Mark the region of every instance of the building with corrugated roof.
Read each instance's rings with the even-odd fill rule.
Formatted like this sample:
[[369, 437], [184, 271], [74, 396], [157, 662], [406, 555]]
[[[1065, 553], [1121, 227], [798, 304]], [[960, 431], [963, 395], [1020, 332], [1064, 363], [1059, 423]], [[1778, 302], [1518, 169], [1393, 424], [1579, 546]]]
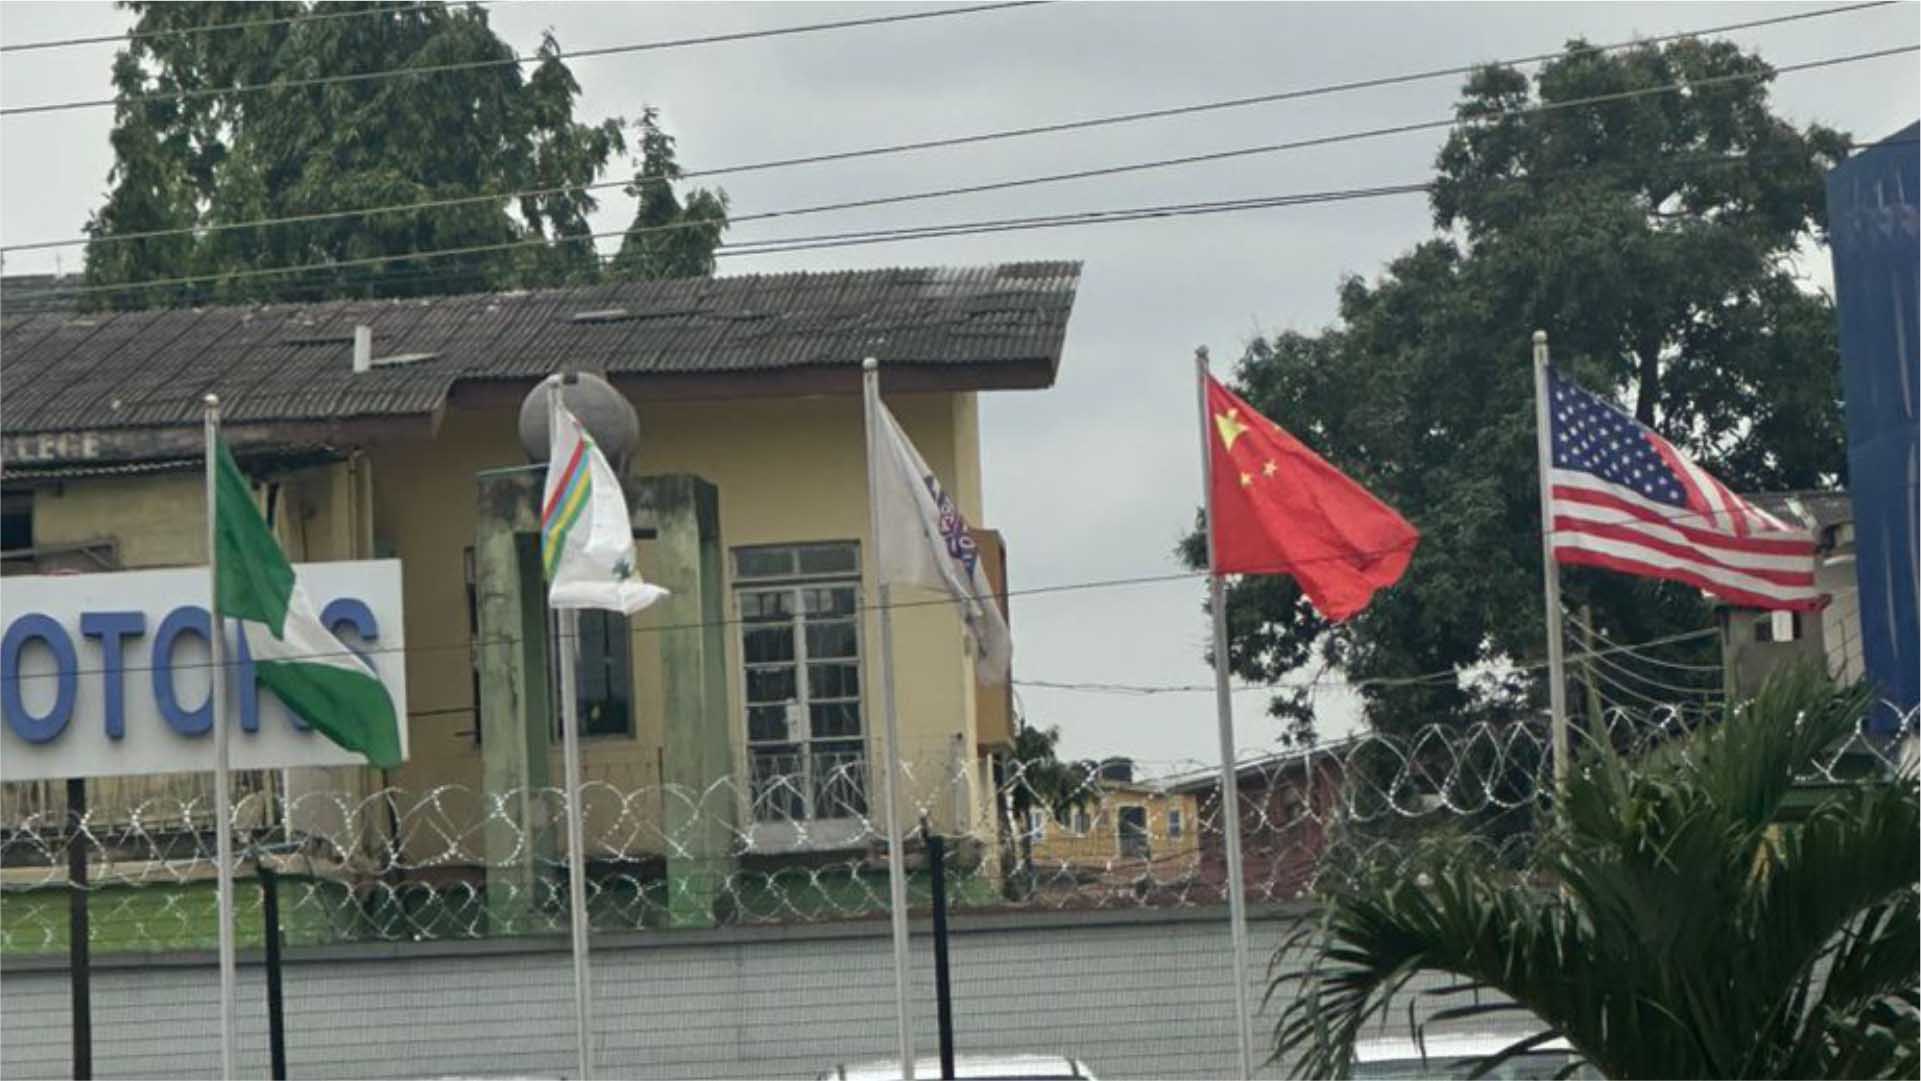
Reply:
[[[886, 401], [970, 522], [983, 527], [979, 394], [1050, 386], [1056, 380], [1080, 265], [1063, 262], [658, 281], [421, 299], [92, 313], [43, 308], [7, 315], [0, 345], [0, 478], [5, 500], [5, 574], [190, 566], [205, 562], [201, 398], [219, 395], [226, 438], [295, 562], [396, 557], [403, 564], [410, 761], [382, 778], [362, 770], [356, 786], [482, 792], [492, 784], [483, 693], [476, 569], [476, 475], [527, 464], [515, 427], [519, 405], [540, 379], [562, 369], [600, 373], [636, 408], [642, 433], [627, 476], [690, 474], [715, 486], [724, 563], [726, 711], [742, 828], [757, 851], [827, 848], [869, 835], [865, 763], [877, 760], [878, 700], [860, 388], [862, 358], [877, 357]], [[982, 814], [986, 759], [1013, 737], [1007, 691], [978, 688], [952, 606], [922, 603], [894, 616], [902, 747], [943, 818]], [[631, 792], [659, 785], [666, 753], [662, 661], [652, 611], [583, 618], [581, 659], [585, 778]], [[639, 572], [673, 589], [648, 537], [638, 537]], [[1004, 575], [998, 535], [983, 529], [989, 567]], [[341, 788], [348, 769], [286, 783]], [[98, 815], [113, 813], [105, 791], [92, 797]], [[357, 327], [371, 339], [356, 361]]]

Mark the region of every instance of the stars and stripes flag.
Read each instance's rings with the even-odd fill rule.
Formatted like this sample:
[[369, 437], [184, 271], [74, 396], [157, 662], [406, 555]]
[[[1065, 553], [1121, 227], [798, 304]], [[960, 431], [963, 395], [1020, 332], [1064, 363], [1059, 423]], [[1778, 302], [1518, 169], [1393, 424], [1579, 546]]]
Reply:
[[1815, 542], [1810, 530], [1793, 526], [1742, 499], [1658, 435], [1607, 402], [1548, 369], [1550, 393], [1552, 548], [1557, 563], [1594, 565], [1631, 574], [1686, 582], [1737, 606], [1767, 609], [1815, 609], [1826, 600], [1815, 586]]

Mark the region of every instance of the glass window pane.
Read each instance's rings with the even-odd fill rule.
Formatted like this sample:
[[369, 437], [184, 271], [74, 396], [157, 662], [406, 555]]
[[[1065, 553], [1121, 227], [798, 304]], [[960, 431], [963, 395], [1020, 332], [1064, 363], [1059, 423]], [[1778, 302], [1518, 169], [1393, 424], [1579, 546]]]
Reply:
[[804, 546], [798, 549], [799, 572], [806, 574], [850, 573], [857, 571], [856, 546], [850, 543]]
[[815, 744], [812, 759], [812, 772], [814, 793], [814, 815], [818, 818], [847, 818], [865, 815], [867, 810], [866, 798], [867, 774], [864, 753], [859, 742]]
[[[575, 691], [581, 734], [585, 736], [627, 735], [633, 732], [632, 683], [631, 679], [632, 649], [628, 619], [619, 613], [599, 610], [582, 610], [578, 617], [578, 647]], [[553, 657], [556, 700], [558, 705], [558, 659]], [[555, 715], [555, 733], [559, 735], [560, 717]]]
[[858, 664], [809, 664], [808, 669], [808, 696], [810, 700], [842, 698], [857, 698], [860, 693], [860, 676]]
[[815, 738], [857, 736], [861, 734], [859, 704], [854, 702], [815, 704], [809, 706], [811, 735]]
[[753, 748], [750, 753], [750, 801], [753, 818], [757, 821], [780, 821], [804, 818], [806, 781], [801, 753], [796, 745], [788, 745]]
[[838, 658], [853, 658], [858, 656], [858, 640], [857, 625], [851, 621], [810, 623], [806, 627], [808, 656], [815, 659]]
[[790, 620], [793, 613], [791, 592], [784, 591], [759, 591], [742, 593], [740, 599], [742, 619], [751, 622], [763, 622], [773, 620]]
[[851, 616], [855, 610], [855, 590], [851, 587], [818, 587], [803, 590], [804, 609], [810, 618], [830, 618]]
[[755, 703], [777, 703], [798, 699], [795, 667], [790, 666], [748, 669], [746, 681], [746, 700]]
[[[790, 661], [795, 658], [793, 631], [787, 626], [744, 627], [742, 636], [744, 660], [749, 664]], [[810, 633], [810, 647], [813, 638]]]
[[749, 741], [757, 742], [786, 740], [789, 735], [787, 727], [787, 709], [785, 705], [775, 706], [754, 706], [748, 708]]
[[782, 547], [735, 548], [736, 576], [743, 578], [783, 576], [794, 574], [794, 549]]

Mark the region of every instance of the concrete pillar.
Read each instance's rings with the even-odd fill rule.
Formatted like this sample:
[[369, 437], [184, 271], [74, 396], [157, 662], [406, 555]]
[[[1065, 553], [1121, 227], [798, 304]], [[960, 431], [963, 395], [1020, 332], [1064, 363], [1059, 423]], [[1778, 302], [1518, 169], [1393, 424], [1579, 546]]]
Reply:
[[[663, 799], [669, 921], [674, 926], [710, 926], [736, 847], [737, 802], [727, 705], [726, 618], [717, 488], [696, 476], [668, 475], [633, 479], [626, 487], [634, 532], [654, 538], [655, 579], [672, 593], [657, 604], [663, 693], [662, 782], [692, 797]], [[549, 625], [539, 553], [538, 505], [546, 471], [544, 465], [480, 472], [475, 555], [485, 799], [501, 804], [484, 831], [490, 930], [497, 934], [528, 930], [531, 911], [553, 893], [539, 875], [558, 858], [556, 819], [562, 802], [539, 795], [550, 783], [548, 756], [554, 730], [548, 672]]]
[[664, 475], [636, 480], [636, 518], [650, 517], [654, 523], [656, 578], [674, 592], [659, 604], [661, 667], [663, 686], [663, 785], [687, 797], [663, 799], [669, 922], [672, 927], [712, 926], [736, 848], [740, 786], [732, 783], [734, 770], [727, 703], [726, 615], [717, 490], [712, 484], [690, 475]]
[[545, 474], [544, 465], [481, 472], [478, 479], [475, 561], [478, 621], [476, 653], [479, 678], [484, 787], [481, 810], [488, 815], [483, 835], [490, 934], [524, 933], [537, 927], [530, 917], [548, 891], [541, 881], [541, 865], [552, 866], [557, 850], [551, 812], [558, 803], [541, 796], [549, 783], [548, 756], [553, 725], [548, 676], [548, 624], [539, 554], [538, 502]]

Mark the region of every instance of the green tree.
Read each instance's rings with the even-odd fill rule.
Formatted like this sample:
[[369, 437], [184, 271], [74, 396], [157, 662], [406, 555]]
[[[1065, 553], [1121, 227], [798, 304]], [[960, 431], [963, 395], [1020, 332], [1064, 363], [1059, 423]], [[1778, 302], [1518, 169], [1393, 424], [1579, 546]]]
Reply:
[[642, 151], [640, 168], [625, 192], [638, 200], [636, 215], [610, 268], [614, 276], [622, 278], [668, 278], [709, 276], [714, 271], [714, 252], [727, 225], [727, 198], [724, 190], [693, 189], [683, 205], [672, 185], [682, 177], [675, 150], [675, 140], [659, 127], [656, 109], [645, 108], [639, 126]]
[[[1456, 1020], [1519, 1008], [1539, 1024], [1509, 1052], [1564, 1038], [1578, 1057], [1608, 1077], [1913, 1077], [1921, 1066], [1921, 995], [1914, 978], [1921, 961], [1921, 792], [1911, 776], [1878, 778], [1838, 787], [1797, 821], [1784, 824], [1795, 780], [1857, 729], [1871, 698], [1864, 690], [1839, 692], [1805, 671], [1775, 680], [1731, 720], [1630, 762], [1597, 743], [1570, 777], [1560, 824], [1546, 832], [1530, 866], [1514, 870], [1460, 846], [1431, 845], [1411, 864], [1381, 865], [1329, 890], [1320, 917], [1293, 932], [1280, 952], [1272, 992], [1286, 1003], [1275, 1024], [1275, 1051], [1301, 1076], [1346, 1076], [1363, 1030], [1398, 1016], [1416, 976], [1447, 976], [1442, 996], [1474, 995], [1475, 1004], [1442, 1008], [1434, 1019]], [[1488, 991], [1512, 1001], [1490, 1005]]]
[[[189, 300], [239, 301], [431, 294], [594, 281], [601, 275], [588, 221], [598, 204], [587, 188], [626, 147], [621, 119], [582, 123], [573, 114], [580, 87], [548, 34], [528, 71], [511, 62], [378, 79], [291, 84], [359, 73], [505, 60], [515, 55], [478, 6], [336, 3], [324, 6], [331, 17], [357, 6], [375, 14], [277, 23], [215, 33], [172, 33], [213, 24], [283, 20], [315, 13], [321, 5], [297, 2], [159, 4], [138, 0], [122, 5], [138, 14], [136, 36], [115, 60], [115, 159], [106, 200], [88, 223], [87, 282], [96, 286], [211, 275], [211, 283], [96, 293], [109, 306], [138, 307]], [[445, 201], [455, 204], [145, 238], [130, 234]], [[245, 278], [242, 272], [363, 260], [379, 263]], [[415, 253], [460, 248], [494, 249], [431, 259], [411, 258]], [[515, 191], [539, 191], [513, 199], [479, 197]]]
[[1057, 755], [1060, 729], [1022, 725], [1016, 736], [1013, 750], [1006, 762], [1001, 787], [1008, 793], [1003, 805], [1012, 822], [1003, 822], [1002, 837], [1019, 837], [1019, 873], [1008, 877], [1008, 889], [1033, 891], [1035, 875], [1032, 852], [1034, 833], [1030, 823], [1036, 813], [1063, 820], [1068, 812], [1098, 801], [1100, 794], [1098, 765], [1090, 761], [1062, 761]]
[[[1246, 578], [1230, 586], [1231, 667], [1248, 680], [1274, 681], [1305, 665], [1326, 664], [1356, 679], [1444, 671], [1507, 658], [1533, 662], [1545, 654], [1530, 342], [1534, 328], [1548, 330], [1557, 364], [1594, 390], [1613, 395], [1737, 491], [1831, 486], [1845, 481], [1837, 348], [1830, 301], [1797, 283], [1790, 257], [1823, 237], [1823, 175], [1846, 151], [1844, 136], [1817, 126], [1799, 130], [1768, 110], [1768, 66], [1731, 45], [1687, 40], [1607, 54], [1575, 41], [1532, 82], [1515, 70], [1490, 66], [1469, 78], [1430, 193], [1437, 234], [1394, 261], [1374, 284], [1351, 278], [1339, 287], [1339, 323], [1318, 334], [1283, 333], [1251, 342], [1236, 372], [1242, 395], [1413, 521], [1424, 535], [1406, 578], [1357, 618], [1337, 628], [1318, 618], [1289, 578]], [[1565, 604], [1593, 606], [1597, 627], [1622, 642], [1707, 626], [1697, 591], [1578, 568], [1563, 575]], [[1539, 679], [1507, 679], [1465, 689], [1449, 681], [1365, 689], [1367, 719], [1382, 729], [1511, 713], [1544, 690]], [[1304, 692], [1276, 697], [1270, 707], [1297, 740], [1313, 738], [1313, 702]], [[1563, 103], [1672, 85], [1688, 88], [1581, 105]], [[1190, 565], [1205, 561], [1198, 534], [1181, 546]]]

